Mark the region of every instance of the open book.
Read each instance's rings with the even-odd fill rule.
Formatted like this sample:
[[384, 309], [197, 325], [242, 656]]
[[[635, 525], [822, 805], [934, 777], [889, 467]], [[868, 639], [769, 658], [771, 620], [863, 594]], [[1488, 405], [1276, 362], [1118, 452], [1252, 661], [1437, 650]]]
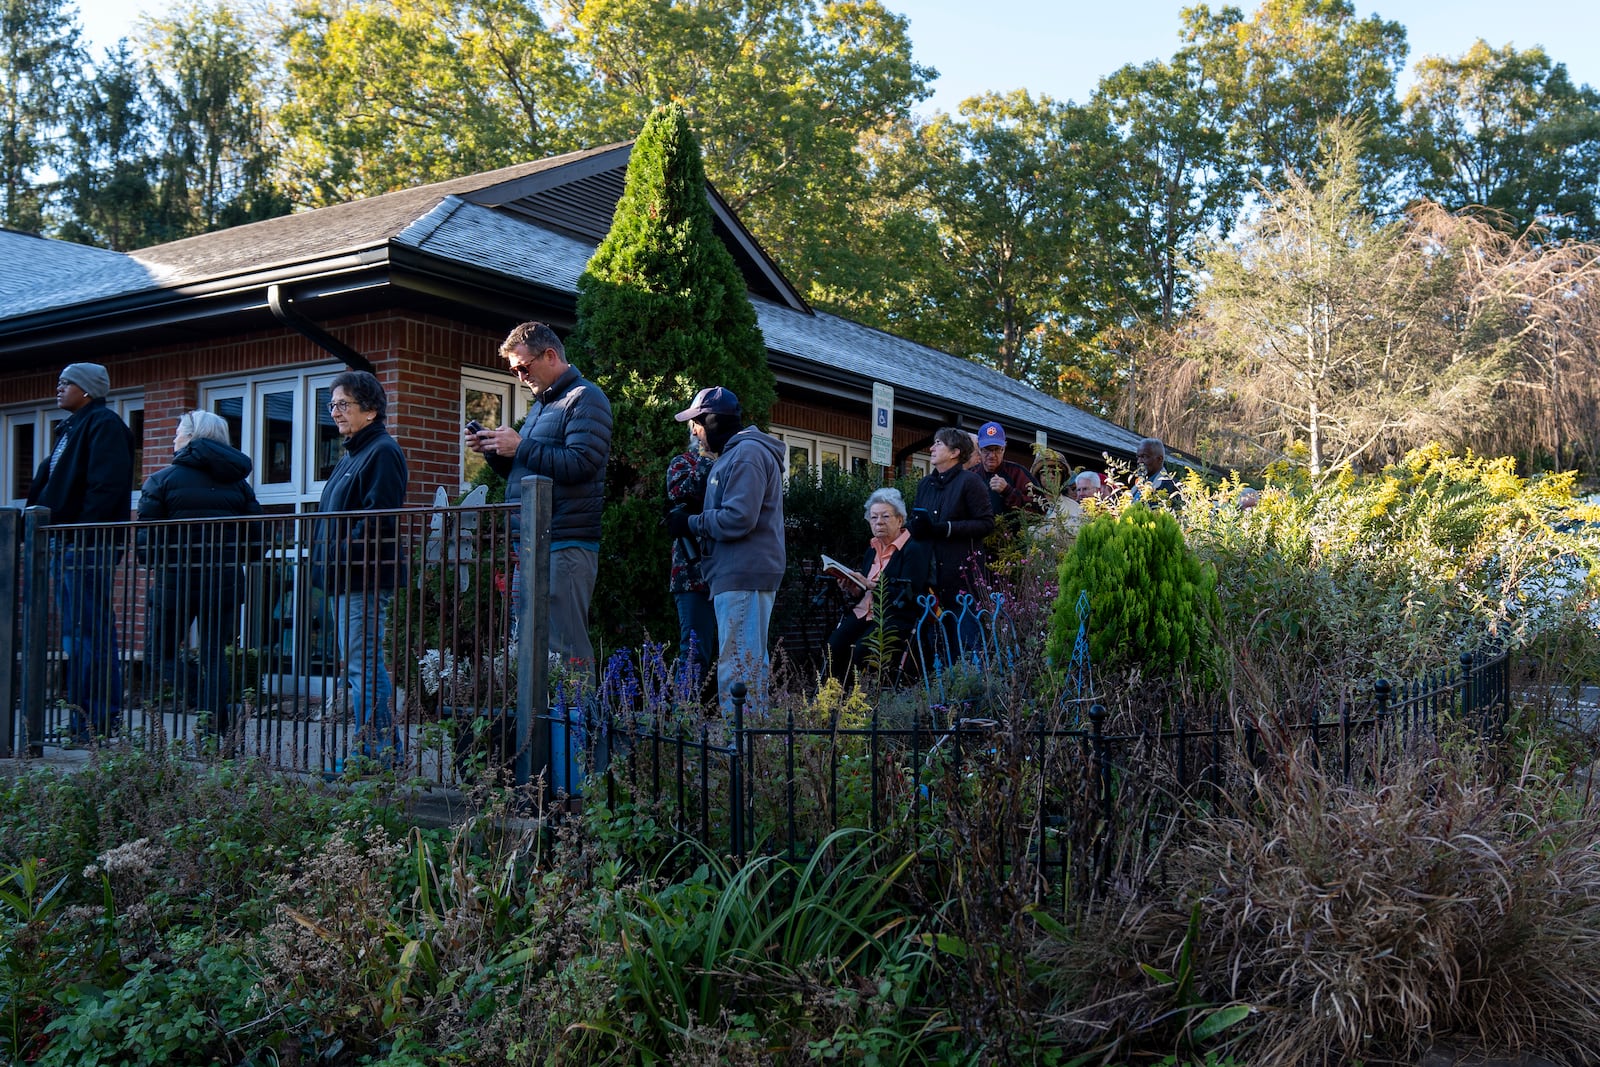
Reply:
[[837, 578], [847, 579], [855, 584], [864, 591], [872, 587], [863, 575], [823, 553], [821, 557], [822, 569], [824, 573]]

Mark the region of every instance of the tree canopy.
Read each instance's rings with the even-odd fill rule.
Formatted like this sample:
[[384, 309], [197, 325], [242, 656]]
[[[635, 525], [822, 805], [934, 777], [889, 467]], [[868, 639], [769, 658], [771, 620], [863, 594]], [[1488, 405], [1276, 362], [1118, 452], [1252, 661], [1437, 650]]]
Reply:
[[[0, 0], [8, 39], [0, 52], [0, 208], [6, 225], [121, 249], [634, 137], [657, 107], [675, 104], [701, 147], [705, 175], [811, 304], [986, 364], [1064, 399], [1185, 445], [1227, 438], [1265, 444], [1267, 429], [1238, 415], [1215, 382], [1219, 364], [1194, 354], [1223, 335], [1218, 301], [1242, 296], [1222, 250], [1263, 257], [1276, 242], [1290, 278], [1314, 272], [1291, 257], [1321, 248], [1317, 242], [1283, 242], [1283, 199], [1326, 193], [1329, 162], [1318, 133], [1330, 120], [1360, 132], [1348, 184], [1353, 215], [1344, 252], [1396, 265], [1384, 242], [1483, 241], [1473, 315], [1498, 307], [1509, 332], [1463, 333], [1460, 308], [1424, 305], [1452, 318], [1423, 332], [1415, 315], [1388, 342], [1388, 366], [1490, 373], [1503, 406], [1516, 409], [1553, 384], [1594, 377], [1581, 332], [1592, 241], [1600, 237], [1600, 95], [1543, 50], [1478, 43], [1459, 56], [1423, 56], [1402, 101], [1395, 86], [1410, 50], [1404, 26], [1342, 0], [1263, 0], [1255, 10], [1202, 4], [1184, 10], [1173, 55], [1111, 70], [1083, 103], [1023, 91], [979, 94], [948, 114], [918, 112], [938, 74], [914, 57], [908, 24], [888, 0], [310, 0], [291, 8], [245, 8], [236, 0], [183, 0], [94, 61], [82, 55], [74, 11], [62, 0]], [[1513, 435], [1496, 419], [1476, 427], [1532, 457], [1600, 455], [1578, 406]], [[1329, 444], [1343, 431], [1322, 412], [1279, 434]], [[1423, 333], [1454, 336], [1466, 356], [1444, 364], [1417, 346]], [[1516, 282], [1498, 256], [1514, 246], [1534, 273]], [[1381, 301], [1416, 298], [1396, 278], [1370, 290]], [[1485, 281], [1491, 262], [1521, 301]], [[1573, 263], [1568, 282], [1534, 276]], [[1420, 261], [1454, 270], [1467, 256]], [[1404, 284], [1443, 284], [1425, 269]]]

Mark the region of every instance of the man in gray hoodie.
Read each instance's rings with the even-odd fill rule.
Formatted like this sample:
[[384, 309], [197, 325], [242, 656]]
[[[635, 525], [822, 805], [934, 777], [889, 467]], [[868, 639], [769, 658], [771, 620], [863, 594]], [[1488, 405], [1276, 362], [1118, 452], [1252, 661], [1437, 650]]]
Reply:
[[783, 444], [754, 426], [744, 427], [738, 398], [721, 386], [702, 389], [688, 408], [676, 415], [677, 422], [687, 422], [707, 452], [717, 457], [709, 477], [702, 511], [694, 516], [679, 511], [668, 518], [673, 537], [695, 536], [702, 546], [701, 571], [712, 595], [719, 637], [718, 689], [725, 710], [732, 709], [729, 689], [735, 681], [745, 681], [753, 707], [766, 707], [764, 691], [768, 668], [768, 627], [776, 593], [785, 571], [783, 496]]

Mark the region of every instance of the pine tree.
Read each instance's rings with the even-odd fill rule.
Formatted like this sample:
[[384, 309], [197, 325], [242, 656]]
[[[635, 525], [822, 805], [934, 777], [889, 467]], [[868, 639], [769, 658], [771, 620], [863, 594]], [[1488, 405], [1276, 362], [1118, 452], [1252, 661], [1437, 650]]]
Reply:
[[632, 150], [624, 189], [608, 235], [595, 252], [579, 282], [578, 323], [569, 345], [585, 372], [604, 388], [617, 411], [609, 478], [613, 499], [637, 492], [684, 444], [683, 428], [672, 420], [701, 386], [724, 385], [739, 395], [748, 422], [765, 423], [775, 393], [764, 344], [742, 277], [728, 250], [715, 234], [700, 149], [683, 109], [675, 105], [657, 109], [647, 120]]
[[61, 0], [0, 0], [0, 225], [21, 230], [40, 231], [44, 220], [44, 190], [41, 173], [56, 163], [65, 100], [75, 82], [82, 57], [75, 9]]
[[605, 639], [637, 639], [641, 630], [661, 634], [675, 631], [667, 589], [668, 541], [659, 523], [667, 462], [685, 447], [686, 429], [673, 418], [703, 386], [723, 385], [740, 397], [747, 423], [765, 425], [775, 393], [765, 347], [743, 279], [729, 251], [715, 234], [700, 149], [682, 109], [674, 104], [652, 112], [637, 138], [610, 231], [589, 262], [579, 284], [577, 327], [568, 344], [569, 358], [603, 388], [612, 403], [615, 421], [607, 484], [607, 507], [595, 614]]

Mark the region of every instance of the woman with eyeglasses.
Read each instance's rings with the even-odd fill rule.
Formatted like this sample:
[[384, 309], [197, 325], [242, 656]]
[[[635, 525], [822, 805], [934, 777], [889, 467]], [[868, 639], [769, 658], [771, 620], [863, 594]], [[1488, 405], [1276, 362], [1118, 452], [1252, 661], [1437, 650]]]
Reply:
[[387, 398], [378, 378], [367, 372], [349, 370], [333, 378], [329, 413], [345, 444], [345, 453], [330, 474], [319, 502], [319, 513], [330, 517], [318, 521], [314, 539], [315, 581], [330, 597], [361, 754], [387, 765], [397, 764], [403, 750], [389, 710], [393, 687], [384, 660], [383, 616], [400, 572], [396, 516], [369, 514], [403, 507], [409, 473], [403, 453], [386, 428]]

